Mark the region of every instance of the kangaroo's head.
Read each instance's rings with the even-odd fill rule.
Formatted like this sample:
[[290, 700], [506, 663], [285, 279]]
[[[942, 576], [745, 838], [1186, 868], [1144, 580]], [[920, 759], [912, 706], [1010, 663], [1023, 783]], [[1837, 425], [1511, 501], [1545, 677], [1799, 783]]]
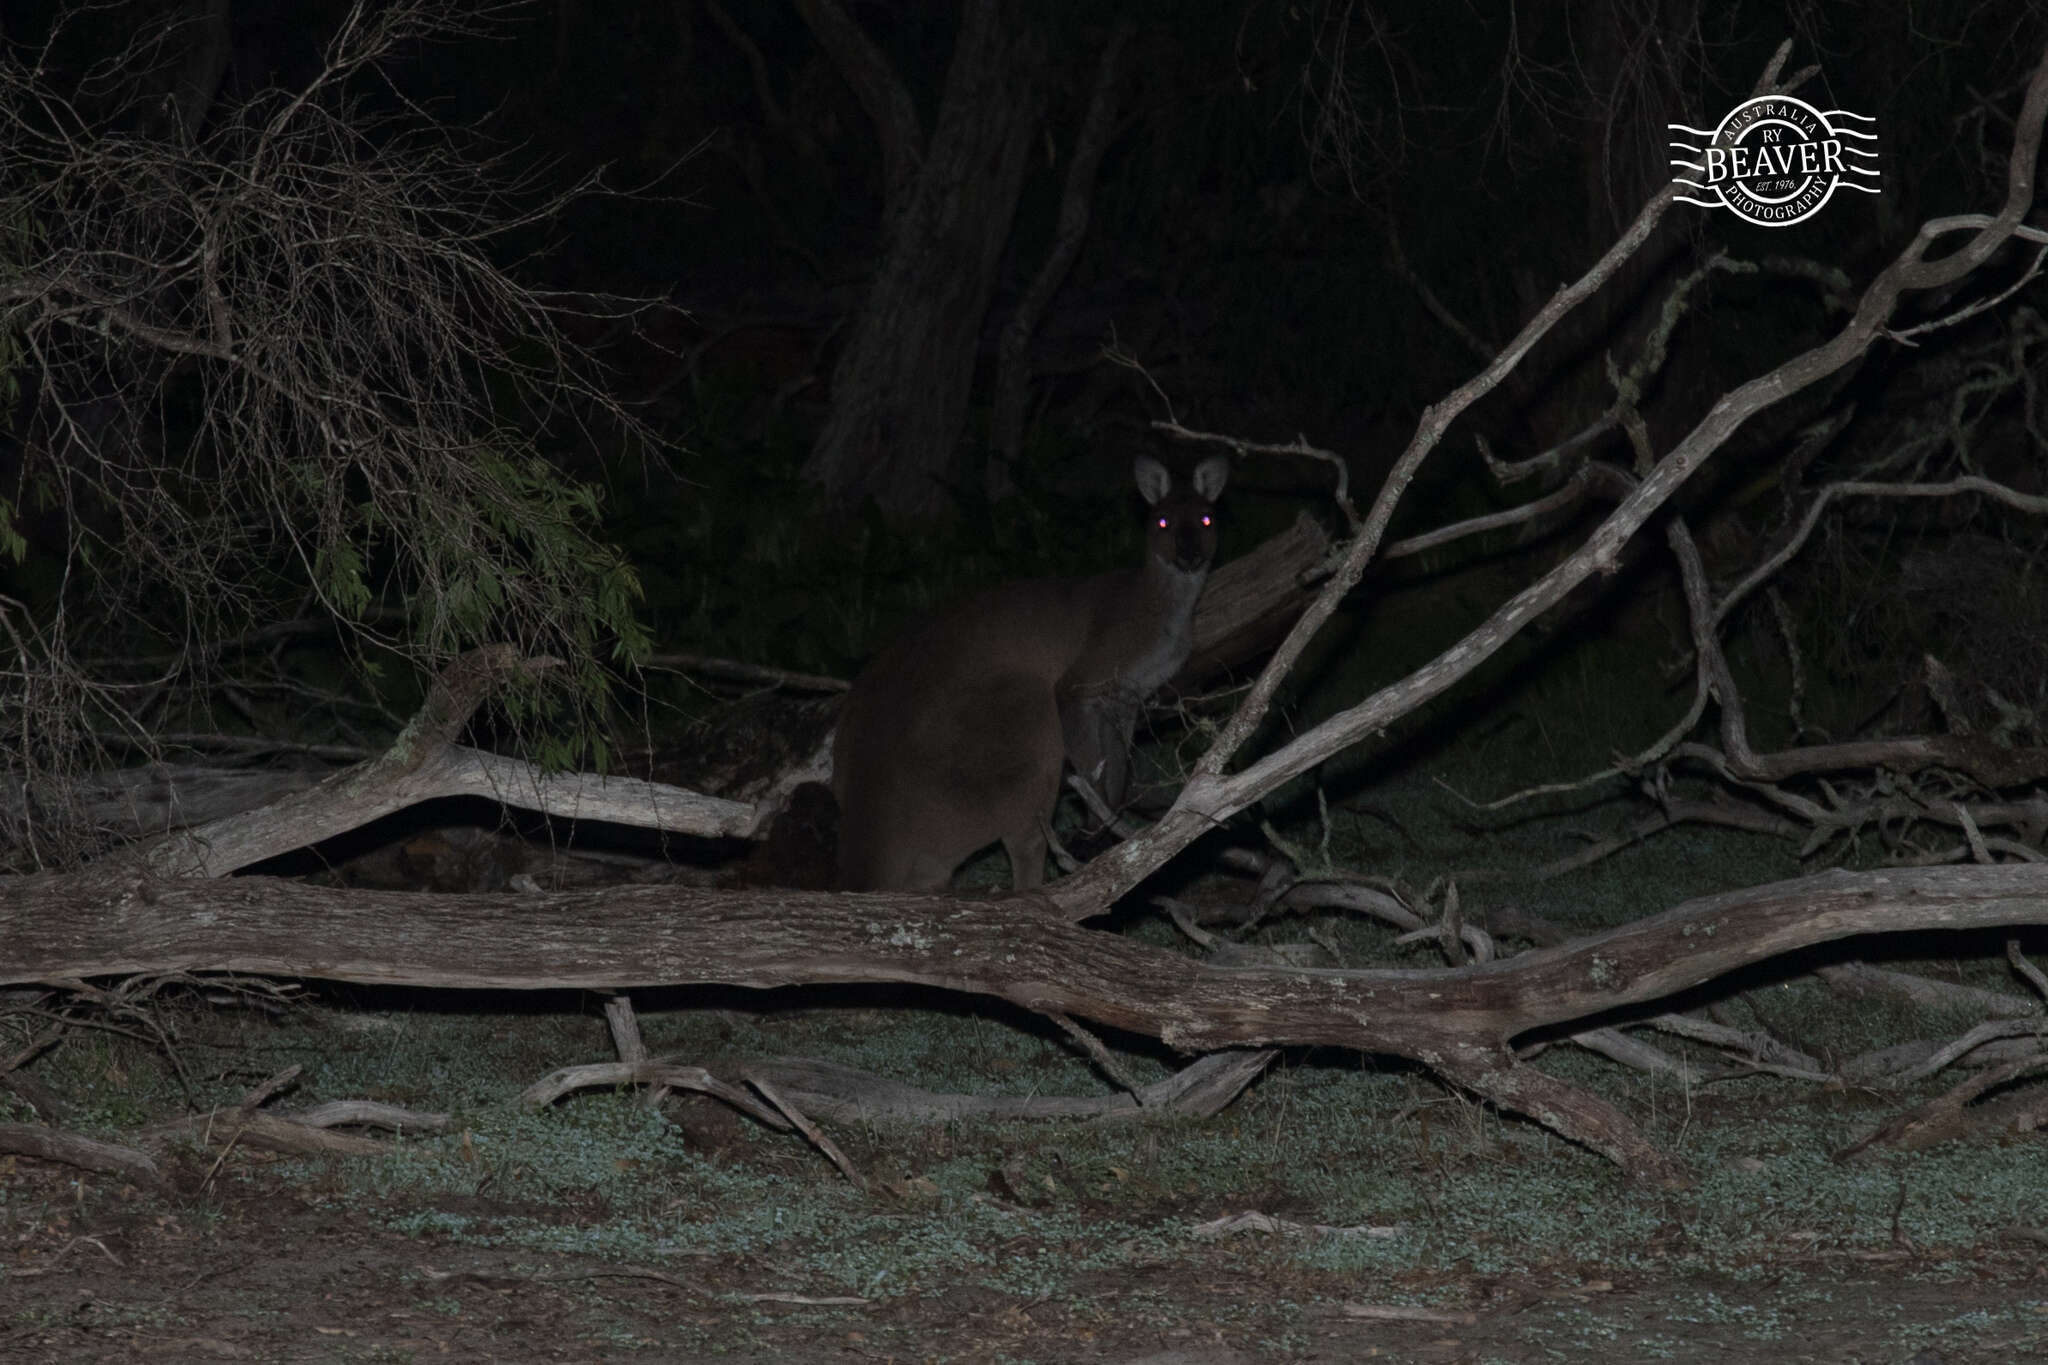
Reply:
[[1228, 478], [1229, 464], [1227, 456], [1212, 456], [1198, 464], [1187, 486], [1177, 488], [1169, 472], [1157, 459], [1139, 454], [1134, 462], [1134, 475], [1139, 491], [1148, 505], [1147, 568], [1156, 564], [1186, 575], [1205, 574], [1218, 546], [1214, 504]]

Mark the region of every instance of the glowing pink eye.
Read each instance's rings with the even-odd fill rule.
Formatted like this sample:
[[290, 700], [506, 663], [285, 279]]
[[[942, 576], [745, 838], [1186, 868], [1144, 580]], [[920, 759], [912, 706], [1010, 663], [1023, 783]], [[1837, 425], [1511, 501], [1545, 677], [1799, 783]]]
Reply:
[[1168, 518], [1164, 517], [1160, 517], [1157, 524], [1160, 529], [1167, 529], [1168, 525]]
[[1207, 515], [1202, 516], [1202, 525], [1205, 527], [1212, 525], [1211, 518]]

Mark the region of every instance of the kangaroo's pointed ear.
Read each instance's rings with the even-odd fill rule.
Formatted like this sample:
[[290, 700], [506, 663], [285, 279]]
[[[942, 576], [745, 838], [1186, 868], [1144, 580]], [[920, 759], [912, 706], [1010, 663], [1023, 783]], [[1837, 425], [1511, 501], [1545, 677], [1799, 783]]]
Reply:
[[1225, 455], [1216, 455], [1203, 460], [1196, 468], [1192, 477], [1193, 488], [1205, 499], [1213, 502], [1220, 494], [1227, 481], [1230, 470], [1229, 458]]
[[1134, 478], [1141, 495], [1148, 504], [1157, 504], [1170, 490], [1172, 481], [1169, 471], [1156, 459], [1149, 455], [1141, 454], [1135, 457], [1133, 470]]

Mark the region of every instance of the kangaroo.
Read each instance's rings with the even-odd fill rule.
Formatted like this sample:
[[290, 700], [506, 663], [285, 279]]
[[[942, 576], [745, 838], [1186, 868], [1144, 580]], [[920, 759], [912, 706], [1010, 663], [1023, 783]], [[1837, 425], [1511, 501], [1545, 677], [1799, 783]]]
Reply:
[[1180, 669], [1192, 648], [1192, 616], [1217, 545], [1213, 506], [1229, 475], [1226, 456], [1203, 460], [1183, 490], [1159, 461], [1140, 455], [1133, 476], [1150, 512], [1141, 566], [1080, 579], [1042, 579], [1005, 584], [970, 597], [900, 637], [858, 676], [840, 713], [834, 747], [833, 788], [841, 809], [839, 869], [846, 890], [942, 891], [963, 859], [1000, 840], [1010, 860], [1013, 889], [1027, 891], [1043, 884], [1048, 829], [1067, 760], [1117, 804], [1127, 786], [1132, 735], [1145, 700]]

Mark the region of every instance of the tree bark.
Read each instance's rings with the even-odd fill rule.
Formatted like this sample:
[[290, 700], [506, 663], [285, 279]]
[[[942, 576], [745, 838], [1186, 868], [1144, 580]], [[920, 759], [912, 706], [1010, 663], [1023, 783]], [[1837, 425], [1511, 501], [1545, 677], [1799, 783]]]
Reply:
[[1031, 374], [1030, 347], [1041, 317], [1065, 280], [1078, 255], [1088, 227], [1097, 171], [1112, 134], [1122, 51], [1135, 30], [1129, 19], [1116, 24], [1098, 59], [1097, 73], [1087, 110], [1070, 151], [1055, 237], [1044, 261], [1025, 290], [1001, 335], [990, 421], [990, 454], [984, 481], [984, 493], [991, 502], [1015, 491], [1011, 470], [1022, 452], [1026, 401]]
[[[806, 467], [806, 475], [843, 503], [857, 503], [870, 496], [893, 518], [924, 519], [945, 509], [945, 484], [964, 425], [981, 331], [1023, 180], [1030, 137], [1039, 117], [1046, 39], [1031, 19], [988, 0], [968, 0], [934, 133], [916, 172], [885, 207], [883, 261], [832, 378], [832, 409]], [[866, 65], [864, 87], [880, 78]], [[810, 0], [804, 11], [831, 8]]]

